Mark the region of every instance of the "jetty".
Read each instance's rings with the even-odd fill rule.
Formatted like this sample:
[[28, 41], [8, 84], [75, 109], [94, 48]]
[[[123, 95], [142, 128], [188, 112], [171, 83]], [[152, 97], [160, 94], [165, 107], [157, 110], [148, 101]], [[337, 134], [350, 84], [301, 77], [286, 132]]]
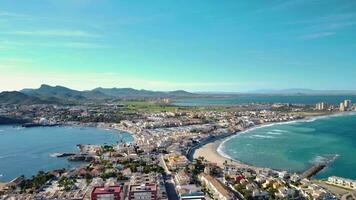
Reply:
[[77, 154], [70, 156], [69, 156], [68, 160], [71, 161], [80, 161], [89, 162], [95, 159], [95, 157], [91, 155], [86, 154], [82, 153], [84, 154]]
[[310, 178], [318, 173], [324, 169], [327, 165], [326, 163], [318, 163], [312, 166], [301, 174], [301, 177], [304, 178]]
[[72, 156], [77, 154], [73, 153], [70, 153], [62, 152], [60, 153], [56, 153], [50, 154], [50, 156], [55, 157], [60, 157], [58, 158], [63, 157], [67, 157]]
[[58, 126], [62, 125], [58, 123], [54, 124], [48, 124], [32, 123], [26, 123], [21, 125], [23, 126], [21, 127], [26, 128], [41, 127], [50, 127]]

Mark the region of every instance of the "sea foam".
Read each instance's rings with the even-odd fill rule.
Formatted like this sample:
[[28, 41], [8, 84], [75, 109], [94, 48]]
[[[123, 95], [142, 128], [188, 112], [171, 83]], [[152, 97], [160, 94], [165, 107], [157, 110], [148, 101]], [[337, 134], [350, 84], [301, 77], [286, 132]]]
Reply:
[[276, 132], [270, 131], [265, 134], [274, 135], [281, 135], [284, 133], [280, 132]]
[[260, 138], [273, 139], [277, 137], [267, 135], [263, 135], [255, 134], [257, 135], [252, 135], [251, 138]]

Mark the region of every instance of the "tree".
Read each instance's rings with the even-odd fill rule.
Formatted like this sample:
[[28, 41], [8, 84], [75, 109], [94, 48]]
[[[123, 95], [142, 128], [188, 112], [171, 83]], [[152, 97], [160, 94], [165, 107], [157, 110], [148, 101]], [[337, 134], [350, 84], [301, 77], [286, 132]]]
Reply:
[[67, 178], [69, 177], [63, 176], [59, 179], [58, 183], [59, 187], [65, 188], [63, 189], [66, 191], [67, 191], [71, 190], [72, 186], [75, 184], [75, 180], [71, 179]]

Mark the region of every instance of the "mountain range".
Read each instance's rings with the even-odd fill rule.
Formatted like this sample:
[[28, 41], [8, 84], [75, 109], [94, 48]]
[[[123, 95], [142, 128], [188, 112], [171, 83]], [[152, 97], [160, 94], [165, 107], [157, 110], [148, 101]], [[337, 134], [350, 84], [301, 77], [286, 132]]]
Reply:
[[24, 89], [19, 91], [5, 92], [0, 93], [0, 104], [23, 104], [27, 105], [34, 104], [67, 104], [85, 102], [101, 102], [106, 100], [125, 99], [137, 99], [160, 98], [194, 97], [198, 94], [191, 93], [181, 90], [165, 92], [159, 91], [142, 90], [138, 90], [131, 88], [103, 88], [99, 87], [92, 90], [81, 91], [75, 90], [61, 86], [52, 86], [43, 84], [39, 88], [35, 89]]
[[294, 88], [290, 89], [284, 89], [280, 90], [266, 89], [257, 90], [246, 92], [249, 94], [259, 94], [278, 95], [356, 95], [356, 90], [317, 90], [309, 89], [297, 88]]
[[129, 88], [105, 88], [99, 87], [92, 90], [87, 90], [83, 91], [75, 90], [61, 86], [52, 86], [43, 84], [38, 89], [25, 89], [18, 91], [4, 92], [0, 93], [0, 104], [21, 104], [25, 105], [38, 104], [72, 104], [90, 102], [103, 102], [121, 99], [135, 100], [165, 98], [182, 98], [186, 97], [190, 98], [195, 97], [223, 97], [243, 95], [356, 95], [356, 90], [322, 90], [300, 89], [270, 90], [258, 90], [241, 93], [225, 93], [221, 92], [203, 93], [192, 93], [182, 90], [170, 91], [166, 92], [162, 91], [140, 90]]

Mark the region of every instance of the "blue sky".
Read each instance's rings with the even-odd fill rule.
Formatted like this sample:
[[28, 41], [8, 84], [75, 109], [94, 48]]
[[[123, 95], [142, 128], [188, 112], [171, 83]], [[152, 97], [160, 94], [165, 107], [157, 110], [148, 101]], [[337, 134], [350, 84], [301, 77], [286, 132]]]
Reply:
[[42, 83], [61, 85], [78, 89], [89, 89], [97, 87], [132, 87], [142, 89], [165, 90], [185, 89], [191, 91], [245, 91], [259, 89], [307, 88], [316, 89], [356, 89], [356, 0], [275, 0], [271, 1], [205, 0], [140, 0], [0, 0], [0, 90], [15, 90], [28, 87], [37, 87]]

